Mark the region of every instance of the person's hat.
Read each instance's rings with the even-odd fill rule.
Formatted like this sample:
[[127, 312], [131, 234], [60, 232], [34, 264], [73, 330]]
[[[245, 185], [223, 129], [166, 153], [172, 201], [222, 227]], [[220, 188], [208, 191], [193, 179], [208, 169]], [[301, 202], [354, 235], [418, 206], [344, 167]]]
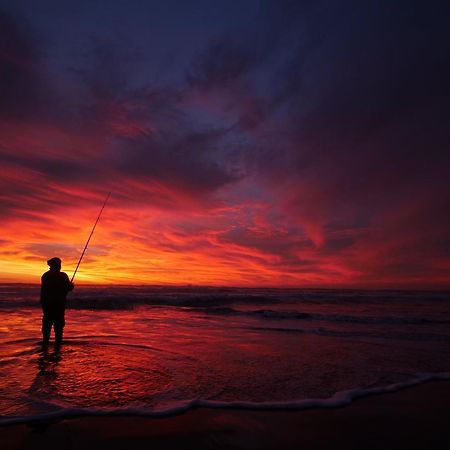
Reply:
[[61, 259], [57, 257], [53, 257], [47, 261], [48, 266], [51, 267], [60, 266], [61, 264]]

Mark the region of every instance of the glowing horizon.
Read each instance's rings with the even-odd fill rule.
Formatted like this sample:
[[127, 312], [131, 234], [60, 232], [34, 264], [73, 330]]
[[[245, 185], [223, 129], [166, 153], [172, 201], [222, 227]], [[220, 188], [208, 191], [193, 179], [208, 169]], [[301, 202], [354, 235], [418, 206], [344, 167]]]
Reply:
[[[446, 286], [446, 279], [427, 278], [422, 280], [398, 279], [381, 280], [364, 278], [363, 272], [331, 255], [329, 259], [320, 258], [317, 264], [329, 272], [317, 275], [315, 268], [309, 272], [305, 270], [300, 271], [279, 263], [280, 256], [277, 248], [270, 252], [223, 239], [236, 228], [232, 223], [226, 228], [223, 224], [230, 211], [226, 208], [216, 209], [215, 217], [196, 211], [185, 211], [184, 217], [189, 216], [190, 220], [182, 221], [182, 228], [177, 228], [177, 222], [167, 210], [120, 209], [114, 195], [104, 211], [76, 277], [76, 283], [187, 285], [270, 287], [415, 287]], [[13, 243], [8, 246], [4, 241], [1, 254], [10, 256], [0, 260], [0, 282], [39, 282], [40, 276], [47, 269], [46, 260], [54, 255], [63, 258], [63, 270], [72, 275], [102, 201], [99, 194], [88, 208], [60, 208], [57, 214], [46, 214], [44, 223], [40, 228], [32, 220], [32, 239], [23, 247], [16, 244], [30, 238], [30, 221], [12, 221], [7, 232]], [[304, 258], [308, 255], [311, 261], [320, 247], [305, 237], [302, 242]], [[271, 237], [267, 226], [252, 229], [253, 236]], [[276, 241], [281, 245], [293, 245], [288, 241], [284, 241], [283, 236]], [[188, 233], [183, 229], [188, 222], [192, 231]]]

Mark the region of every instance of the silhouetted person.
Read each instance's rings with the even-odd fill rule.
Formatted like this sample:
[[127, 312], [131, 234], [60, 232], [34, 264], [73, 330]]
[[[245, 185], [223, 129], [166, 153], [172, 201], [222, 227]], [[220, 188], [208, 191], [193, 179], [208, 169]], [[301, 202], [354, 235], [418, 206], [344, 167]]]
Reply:
[[66, 296], [69, 291], [73, 290], [74, 286], [70, 281], [66, 273], [61, 272], [61, 258], [54, 257], [46, 261], [50, 268], [50, 270], [44, 273], [41, 278], [41, 295], [40, 300], [43, 311], [42, 327], [43, 343], [46, 344], [49, 342], [52, 326], [54, 327], [55, 337], [55, 343], [58, 344], [62, 343], [63, 330], [65, 323], [65, 317]]

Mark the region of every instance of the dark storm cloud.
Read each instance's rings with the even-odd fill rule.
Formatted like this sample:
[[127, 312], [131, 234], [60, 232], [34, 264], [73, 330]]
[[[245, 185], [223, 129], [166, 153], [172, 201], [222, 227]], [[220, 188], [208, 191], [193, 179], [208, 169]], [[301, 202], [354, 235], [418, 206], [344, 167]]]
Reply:
[[[440, 5], [424, 10], [413, 2], [406, 11], [398, 5], [381, 5], [377, 3], [362, 6], [357, 2], [341, 2], [337, 5], [326, 2], [265, 2], [260, 22], [236, 35], [213, 39], [186, 70], [187, 85], [136, 88], [130, 84], [129, 74], [143, 56], [119, 40], [92, 38], [91, 51], [86, 50], [86, 68], [75, 68], [90, 93], [80, 111], [82, 126], [100, 128], [115, 141], [113, 163], [120, 159], [120, 171], [138, 176], [161, 177], [167, 174], [184, 185], [204, 185], [207, 191], [236, 178], [222, 166], [219, 148], [229, 133], [197, 128], [194, 120], [190, 129], [180, 102], [189, 90], [199, 90], [212, 97], [218, 92], [225, 100], [220, 106], [234, 117], [238, 133], [257, 129], [260, 134], [249, 146], [248, 165], [269, 178], [302, 176], [306, 184], [318, 184], [316, 191], [332, 190], [360, 203], [364, 201], [364, 192], [377, 202], [378, 182], [397, 185], [403, 175], [395, 173], [400, 166], [416, 173], [432, 151], [436, 158], [443, 158], [445, 125], [444, 111], [448, 90], [445, 81], [449, 76], [448, 49], [445, 27], [445, 12]], [[40, 75], [36, 72], [37, 52], [32, 41], [9, 16], [4, 16], [3, 34], [13, 43], [9, 52], [14, 58], [2, 59], [4, 77], [1, 86], [7, 94], [4, 110], [11, 114], [18, 108], [22, 111], [36, 110], [41, 90]], [[91, 171], [55, 160], [46, 162], [44, 156], [29, 163], [50, 176], [66, 172], [68, 177], [85, 176]], [[276, 131], [265, 127], [272, 117], [281, 117], [281, 125]], [[435, 142], [424, 151], [431, 134]], [[404, 123], [411, 123], [412, 132], [404, 127]]]
[[304, 12], [307, 17], [314, 18], [314, 27], [310, 26], [306, 35], [302, 29], [297, 44], [276, 72], [273, 84], [276, 88], [268, 93], [268, 102], [276, 109], [283, 111], [285, 140], [278, 145], [278, 164], [267, 164], [273, 157], [273, 150], [252, 152], [251, 158], [268, 177], [275, 179], [281, 175], [299, 178], [304, 186], [308, 185], [319, 194], [324, 207], [332, 209], [338, 197], [343, 201], [339, 204], [362, 206], [369, 201], [372, 211], [376, 203], [381, 210], [391, 202], [395, 203], [423, 188], [426, 183], [436, 184], [445, 175], [448, 159], [447, 104], [449, 97], [450, 42], [448, 29], [444, 17], [448, 17], [449, 6], [441, 2], [425, 9], [419, 2], [410, 2], [407, 9], [399, 4], [365, 4], [341, 2], [339, 7], [329, 7], [336, 12], [341, 8], [345, 13], [341, 20], [333, 20], [333, 26], [329, 27], [329, 11], [318, 14], [317, 10]]
[[215, 160], [214, 155], [217, 151], [216, 145], [226, 130], [195, 131], [191, 130], [178, 136], [175, 130], [172, 136], [165, 134], [160, 135], [141, 136], [135, 139], [123, 139], [117, 142], [117, 150], [113, 158], [113, 164], [117, 169], [126, 173], [131, 176], [144, 177], [148, 179], [160, 180], [168, 185], [196, 195], [211, 192], [237, 179], [238, 175], [222, 166]]
[[187, 74], [187, 80], [190, 85], [206, 89], [211, 89], [215, 87], [222, 87], [232, 82], [247, 72], [254, 64], [260, 60], [260, 55], [255, 54], [250, 48], [244, 48], [241, 43], [234, 42], [234, 40], [229, 37], [212, 42], [198, 58], [194, 60]]
[[101, 37], [94, 35], [90, 37], [83, 51], [81, 60], [76, 62], [79, 64], [70, 67], [70, 71], [79, 77], [80, 81], [87, 89], [93, 101], [98, 100], [115, 98], [130, 90], [133, 80], [133, 74], [141, 70], [144, 57], [141, 50], [135, 47], [133, 43], [125, 36], [115, 33], [111, 33], [111, 36]]
[[[287, 214], [299, 223], [320, 248], [318, 257], [358, 249], [359, 253], [379, 245], [379, 267], [387, 258], [393, 275], [406, 275], [407, 268], [431, 266], [433, 255], [448, 258], [450, 235], [445, 225], [450, 204], [450, 136], [448, 132], [450, 89], [450, 34], [447, 24], [450, 8], [447, 2], [436, 2], [427, 7], [420, 2], [409, 2], [407, 9], [401, 3], [319, 2], [314, 3], [286, 2], [268, 5], [274, 15], [265, 24], [269, 33], [273, 31], [274, 43], [262, 58], [248, 51], [246, 46], [212, 44], [187, 77], [192, 86], [209, 91], [225, 89], [239, 102], [239, 86], [247, 86], [259, 105], [262, 119], [256, 122], [247, 152], [248, 172], [254, 172], [276, 192]], [[349, 230], [353, 236], [333, 237], [331, 230]], [[366, 233], [371, 227], [384, 232]], [[278, 125], [274, 128], [270, 121], [275, 119]]]
[[[48, 187], [60, 182], [71, 186], [100, 184], [106, 185], [119, 177], [124, 185], [127, 181], [158, 182], [174, 191], [180, 190], [185, 195], [200, 198], [235, 180], [237, 176], [216, 161], [214, 156], [219, 150], [218, 143], [227, 130], [200, 128], [189, 118], [183, 108], [183, 98], [179, 86], [135, 87], [127, 76], [137, 58], [126, 56], [126, 50], [112, 39], [106, 40], [92, 39], [90, 49], [86, 49], [85, 66], [70, 71], [78, 76], [83, 95], [75, 102], [69, 96], [64, 106], [69, 111], [78, 103], [78, 113], [64, 115], [54, 122], [67, 137], [66, 141], [76, 140], [77, 135], [91, 134], [97, 142], [97, 150], [86, 151], [64, 141], [55, 143], [55, 136], [45, 128], [38, 136], [39, 140], [30, 142], [24, 153], [15, 153], [14, 144], [3, 139], [0, 158], [4, 167], [10, 167], [12, 172], [37, 174]], [[15, 116], [29, 120], [34, 125], [50, 118], [42, 113], [43, 109], [58, 106], [40, 95], [48, 88], [43, 81], [46, 74], [37, 56], [39, 50], [25, 31], [19, 31], [18, 20], [5, 15], [3, 32], [15, 45], [11, 46], [11, 54], [1, 60], [5, 74], [1, 81], [1, 87], [9, 96], [2, 105], [9, 118]], [[2, 210], [17, 213], [21, 205], [28, 208], [42, 208], [41, 188], [36, 186], [32, 190], [29, 183], [5, 180], [4, 186], [9, 195], [2, 199]], [[26, 127], [20, 132], [27, 133]]]
[[8, 165], [13, 168], [16, 167], [25, 167], [30, 170], [43, 174], [52, 180], [59, 181], [80, 181], [84, 179], [86, 180], [95, 177], [95, 169], [86, 165], [86, 161], [68, 160], [65, 158], [56, 158], [42, 157], [38, 155], [23, 157], [19, 155], [0, 154], [0, 160], [3, 164]]
[[273, 69], [269, 66], [277, 56], [280, 31], [262, 14], [254, 27], [213, 39], [192, 61], [186, 72], [186, 79], [188, 90], [200, 95], [206, 103], [215, 104], [227, 115], [233, 117], [232, 122], [238, 131], [250, 131], [262, 125], [264, 121], [271, 112], [267, 108], [268, 104], [264, 92], [267, 88], [267, 77]]
[[81, 110], [80, 119], [83, 127], [103, 133], [106, 141], [105, 152], [97, 159], [96, 166], [101, 164], [125, 180], [129, 179], [152, 182], [156, 181], [171, 189], [178, 190], [189, 196], [204, 196], [237, 179], [238, 175], [219, 162], [222, 138], [227, 135], [228, 130], [218, 126], [203, 126], [198, 124], [186, 104], [186, 87], [182, 84], [161, 82], [157, 85], [150, 83], [142, 85], [132, 76], [138, 69], [141, 78], [145, 78], [146, 70], [151, 76], [151, 69], [143, 63], [142, 50], [130, 48], [125, 40], [111, 37], [107, 39], [91, 38], [91, 46], [85, 53], [85, 66], [73, 70], [88, 93]]
[[64, 103], [54, 85], [57, 81], [47, 72], [42, 60], [42, 43], [38, 34], [31, 23], [23, 18], [20, 14], [10, 12], [0, 6], [0, 118], [8, 120], [46, 121], [61, 122], [65, 120], [70, 111]]
[[37, 74], [37, 57], [31, 34], [24, 30], [26, 25], [20, 24], [8, 13], [0, 10], [0, 94], [1, 98], [0, 109], [0, 113], [2, 117], [7, 117], [20, 118], [29, 114], [36, 108], [39, 103], [40, 90], [41, 86]]

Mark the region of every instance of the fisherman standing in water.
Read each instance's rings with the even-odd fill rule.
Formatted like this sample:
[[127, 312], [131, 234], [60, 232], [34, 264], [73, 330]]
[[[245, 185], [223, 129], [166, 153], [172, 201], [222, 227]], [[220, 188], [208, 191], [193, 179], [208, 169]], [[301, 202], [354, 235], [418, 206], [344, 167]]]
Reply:
[[55, 344], [61, 344], [63, 336], [63, 330], [65, 323], [65, 316], [66, 297], [68, 292], [73, 290], [74, 286], [67, 274], [61, 271], [61, 258], [55, 257], [48, 260], [47, 263], [50, 269], [41, 276], [41, 293], [40, 300], [43, 311], [42, 328], [43, 340], [43, 344], [48, 344], [50, 337], [52, 325], [54, 327], [55, 339]]
[[43, 311], [42, 327], [43, 341], [44, 346], [49, 343], [52, 325], [54, 327], [55, 337], [55, 344], [61, 344], [63, 336], [63, 330], [65, 323], [65, 310], [67, 293], [74, 289], [73, 281], [97, 224], [111, 194], [110, 191], [106, 198], [95, 222], [79, 260], [71, 280], [70, 280], [66, 273], [61, 272], [61, 259], [57, 257], [51, 258], [47, 262], [51, 270], [44, 273], [41, 278], [41, 296], [40, 300]]

